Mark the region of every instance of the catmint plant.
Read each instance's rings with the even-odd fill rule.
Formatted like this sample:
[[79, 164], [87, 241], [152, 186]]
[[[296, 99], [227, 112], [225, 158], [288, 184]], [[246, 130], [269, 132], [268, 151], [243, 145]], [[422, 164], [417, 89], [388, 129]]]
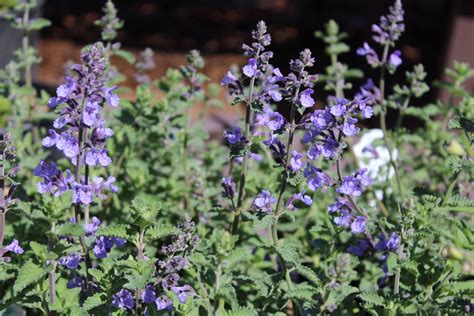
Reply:
[[[251, 133], [252, 118], [254, 110], [261, 110], [265, 101], [271, 98], [270, 92], [274, 90], [274, 85], [264, 87], [267, 74], [273, 72], [273, 67], [268, 63], [274, 54], [270, 51], [266, 51], [266, 47], [271, 44], [271, 37], [267, 32], [266, 24], [261, 20], [252, 33], [252, 37], [254, 41], [250, 46], [246, 44], [243, 45], [244, 55], [249, 58], [247, 64], [242, 69], [242, 74], [239, 79], [229, 70], [226, 76], [222, 79], [221, 84], [227, 86], [230, 94], [234, 97], [233, 104], [244, 102], [246, 109], [245, 122], [241, 141], [233, 144], [231, 151], [231, 158], [243, 156], [241, 171], [239, 181], [239, 186], [236, 207], [234, 210], [234, 219], [232, 229], [233, 234], [237, 234], [240, 220], [240, 208], [242, 207], [245, 191], [245, 186], [248, 160], [250, 154], [249, 149]], [[277, 93], [272, 96], [277, 99], [281, 97]], [[249, 88], [245, 89], [246, 85]]]
[[55, 147], [60, 150], [75, 168], [74, 176], [68, 168], [65, 172], [59, 170], [54, 162], [49, 163], [43, 160], [34, 171], [35, 175], [44, 178], [37, 185], [38, 193], [50, 193], [56, 196], [61, 195], [67, 191], [73, 191], [72, 202], [75, 206], [75, 215], [78, 219], [80, 206], [84, 206], [84, 218], [85, 224], [89, 224], [89, 207], [95, 197], [102, 198], [102, 192], [105, 189], [114, 191], [118, 190], [113, 184], [114, 178], [110, 177], [105, 181], [100, 177], [91, 178], [91, 168], [99, 166], [105, 167], [112, 163], [105, 147], [105, 141], [114, 134], [111, 129], [106, 127], [101, 113], [103, 105], [108, 104], [113, 107], [117, 107], [120, 99], [114, 92], [115, 87], [107, 87], [103, 74], [108, 65], [103, 45], [99, 43], [93, 46], [81, 55], [82, 65], [76, 64], [72, 68], [75, 73], [75, 77], [66, 77], [64, 82], [57, 90], [57, 96], [50, 99], [47, 106], [54, 109], [58, 108], [59, 117], [53, 123], [54, 128], [48, 130], [49, 136], [45, 137], [42, 142], [44, 147]]
[[[38, 129], [38, 135], [44, 134], [41, 152], [33, 146], [32, 124], [26, 114], [4, 120], [15, 137], [1, 130], [0, 149], [0, 313], [53, 315], [306, 315], [335, 314], [408, 315], [412, 314], [457, 315], [472, 313], [473, 231], [471, 214], [474, 210], [472, 191], [474, 130], [474, 97], [466, 86], [474, 71], [468, 64], [457, 62], [446, 73], [446, 81], [433, 84], [447, 92], [449, 99], [426, 104], [419, 98], [432, 87], [421, 64], [404, 73], [406, 78], [386, 85], [384, 77], [402, 67], [402, 55], [394, 46], [404, 31], [402, 2], [397, 1], [373, 29], [373, 44], [368, 42], [354, 52], [380, 71], [380, 78], [365, 77], [362, 72], [343, 62], [342, 54], [350, 54], [345, 34], [332, 19], [315, 35], [326, 43], [330, 64], [325, 67], [305, 48], [290, 62], [288, 74], [272, 62], [271, 38], [263, 21], [252, 31], [253, 44], [243, 46], [246, 63], [227, 72], [221, 83], [229, 90], [233, 105], [244, 104], [246, 112], [243, 126], [226, 126], [223, 140], [207, 129], [210, 106], [226, 106], [218, 86], [203, 74], [204, 59], [196, 49], [188, 52], [184, 66], [169, 70], [160, 78], [147, 77], [155, 64], [152, 50], [145, 50], [135, 63], [133, 54], [121, 49], [116, 40], [122, 23], [112, 2], [107, 0], [101, 20], [102, 42], [87, 46], [82, 52], [80, 64], [71, 66], [55, 95], [25, 93], [21, 79], [25, 69], [14, 61], [1, 73], [0, 100], [24, 106], [23, 99], [35, 98], [35, 104], [48, 104], [50, 111], [40, 116], [49, 129]], [[119, 55], [135, 66], [137, 85], [127, 99], [122, 98], [118, 110], [120, 88], [113, 85], [120, 79], [111, 66], [110, 57]], [[386, 110], [395, 109], [399, 115], [391, 132], [384, 126]], [[364, 123], [380, 115], [381, 129], [367, 130]], [[406, 117], [415, 118], [420, 125], [407, 125]], [[30, 183], [33, 175], [39, 178], [34, 189]], [[320, 97], [322, 88], [327, 92], [327, 98]], [[358, 88], [354, 79], [362, 79]]]

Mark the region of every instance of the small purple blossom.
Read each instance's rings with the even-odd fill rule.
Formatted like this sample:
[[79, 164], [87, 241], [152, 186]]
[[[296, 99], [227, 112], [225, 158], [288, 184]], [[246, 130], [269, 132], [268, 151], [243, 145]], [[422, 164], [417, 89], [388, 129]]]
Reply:
[[346, 105], [348, 102], [348, 100], [343, 98], [337, 98], [336, 100], [336, 104], [335, 104], [330, 108], [330, 112], [333, 116], [337, 117], [341, 117], [345, 115], [346, 111]]
[[145, 291], [143, 291], [141, 297], [144, 302], [148, 304], [151, 304], [155, 303], [156, 299], [156, 293], [153, 285], [147, 285]]
[[344, 135], [349, 137], [352, 136], [356, 135], [360, 130], [361, 129], [357, 127], [356, 124], [359, 121], [355, 118], [348, 117], [344, 123], [343, 126], [343, 131]]
[[276, 203], [276, 199], [271, 195], [271, 193], [265, 190], [262, 190], [260, 194], [257, 195], [254, 199], [253, 203], [253, 207], [264, 212], [268, 213], [272, 213], [272, 204]]
[[356, 234], [363, 233], [365, 230], [367, 222], [367, 218], [363, 216], [356, 216], [351, 224], [351, 230], [353, 234]]
[[163, 310], [171, 310], [173, 306], [173, 304], [170, 298], [165, 295], [158, 297], [155, 302], [157, 307], [157, 309], [158, 311]]
[[368, 239], [358, 239], [355, 245], [352, 245], [347, 248], [347, 252], [351, 253], [357, 256], [362, 257], [365, 253], [368, 248], [369, 248], [369, 244], [367, 240]]
[[101, 222], [100, 221], [96, 216], [92, 217], [92, 222], [88, 224], [84, 224], [84, 229], [86, 236], [90, 236], [95, 235], [96, 232], [99, 228]]
[[228, 198], [233, 198], [235, 194], [236, 185], [232, 178], [233, 177], [228, 176], [222, 178], [221, 184], [224, 190], [224, 191], [223, 195]]
[[240, 142], [244, 140], [241, 129], [239, 127], [235, 126], [236, 127], [232, 127], [230, 130], [224, 131], [224, 137], [225, 137], [229, 144], [233, 145]]
[[92, 203], [93, 199], [91, 187], [90, 185], [85, 185], [75, 182], [72, 184], [73, 192], [73, 197], [72, 202], [75, 204], [81, 204], [88, 205]]
[[379, 57], [378, 56], [374, 49], [370, 47], [368, 43], [365, 42], [362, 47], [358, 48], [356, 52], [358, 55], [366, 57], [367, 63], [373, 67], [377, 67], [380, 63]]
[[341, 186], [335, 190], [339, 193], [354, 196], [360, 196], [362, 193], [362, 189], [367, 186], [371, 184], [371, 180], [367, 174], [367, 169], [363, 168], [355, 172], [354, 176], [345, 176], [342, 181]]
[[296, 172], [303, 168], [305, 164], [304, 163], [302, 159], [303, 158], [303, 154], [295, 150], [291, 152], [292, 153], [290, 161], [290, 167], [291, 171]]
[[399, 50], [395, 50], [389, 57], [388, 64], [392, 69], [396, 69], [398, 66], [402, 64], [401, 53]]
[[132, 310], [135, 304], [134, 299], [131, 292], [125, 289], [122, 289], [122, 290], [112, 296], [112, 306], [121, 309], [125, 308], [128, 309]]
[[[305, 168], [304, 172], [304, 176], [307, 180], [308, 188], [313, 191], [316, 191], [319, 187], [324, 186], [326, 187], [331, 185], [332, 184], [332, 180], [330, 176], [323, 172], [322, 169], [314, 167], [314, 166], [309, 165]], [[325, 188], [323, 188], [323, 193], [325, 190]]]
[[378, 236], [379, 240], [375, 246], [376, 251], [395, 251], [399, 248], [400, 238], [396, 232], [392, 232], [389, 237], [388, 240], [386, 236], [382, 234]]
[[4, 252], [2, 253], [11, 252], [12, 252], [16, 254], [23, 254], [24, 252], [23, 248], [21, 248], [17, 239], [14, 239], [11, 243], [4, 248]]
[[247, 77], [251, 78], [255, 76], [257, 72], [257, 60], [254, 58], [250, 58], [247, 65], [243, 67], [243, 72]]
[[310, 108], [314, 106], [315, 102], [313, 98], [311, 96], [314, 92], [314, 90], [309, 88], [307, 89], [305, 89], [300, 95], [300, 104], [304, 107], [306, 108]]
[[81, 260], [81, 256], [80, 255], [76, 253], [72, 253], [71, 255], [67, 256], [65, 256], [59, 259], [59, 264], [60, 264], [68, 268], [69, 269], [77, 269], [77, 268], [79, 265]]
[[195, 295], [196, 294], [193, 288], [189, 285], [183, 285], [185, 286], [177, 287], [172, 287], [172, 291], [176, 293], [180, 302], [184, 304], [186, 303], [186, 299]]
[[267, 113], [265, 116], [265, 124], [270, 130], [275, 131], [281, 129], [281, 128], [285, 123], [285, 119], [279, 112], [273, 111], [271, 113]]
[[312, 199], [309, 195], [305, 195], [305, 191], [298, 193], [292, 195], [288, 200], [285, 206], [286, 206], [287, 209], [291, 211], [296, 211], [297, 209], [294, 205], [294, 204], [296, 201], [300, 201], [306, 205], [309, 206], [313, 203]]

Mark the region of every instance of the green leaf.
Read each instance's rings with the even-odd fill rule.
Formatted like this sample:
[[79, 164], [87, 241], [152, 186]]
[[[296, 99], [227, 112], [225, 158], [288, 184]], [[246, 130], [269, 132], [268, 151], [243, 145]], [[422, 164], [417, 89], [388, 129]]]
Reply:
[[78, 224], [68, 222], [56, 228], [55, 232], [57, 236], [72, 236], [79, 237], [84, 235], [84, 230], [82, 226]]
[[100, 236], [113, 237], [117, 237], [125, 239], [130, 239], [129, 235], [127, 232], [130, 228], [130, 226], [125, 224], [112, 224], [112, 225], [100, 227], [97, 231], [96, 235]]
[[168, 236], [173, 235], [179, 234], [180, 230], [176, 227], [172, 225], [164, 224], [158, 224], [146, 230], [146, 236], [148, 241], [155, 240]]
[[255, 219], [253, 225], [255, 230], [262, 230], [270, 228], [274, 223], [275, 221], [275, 217], [272, 215], [266, 215], [263, 218], [259, 219]]
[[316, 285], [320, 285], [320, 280], [317, 274], [311, 269], [310, 268], [303, 265], [297, 265], [296, 267], [296, 271], [301, 275]]
[[358, 295], [358, 297], [364, 301], [364, 302], [372, 305], [381, 306], [385, 306], [385, 299], [374, 291], [369, 291], [367, 292], [363, 292]]
[[161, 209], [161, 204], [150, 200], [151, 198], [143, 196], [138, 196], [132, 200], [130, 208], [131, 213], [134, 220], [134, 224], [142, 228], [147, 227], [151, 225], [156, 221], [158, 214]]
[[97, 269], [92, 268], [88, 269], [89, 274], [98, 282], [100, 282], [104, 276], [104, 272], [98, 269]]
[[225, 265], [225, 268], [230, 271], [240, 263], [244, 261], [249, 257], [249, 251], [242, 247], [238, 247], [231, 252], [230, 253], [224, 261]]
[[35, 30], [39, 30], [46, 27], [51, 25], [51, 22], [48, 20], [44, 18], [37, 18], [31, 20], [27, 28], [27, 30], [31, 31]]
[[83, 305], [83, 309], [87, 311], [88, 311], [94, 308], [102, 305], [106, 302], [105, 295], [102, 293], [96, 293], [91, 296], [88, 297], [85, 301]]
[[119, 49], [114, 51], [114, 55], [115, 55], [122, 58], [130, 64], [134, 64], [135, 62], [135, 57], [133, 53], [123, 50]]
[[48, 256], [48, 251], [47, 246], [43, 245], [40, 244], [34, 241], [31, 241], [30, 243], [30, 247], [33, 251], [36, 256], [42, 261], [44, 261]]
[[275, 248], [277, 251], [281, 256], [285, 262], [292, 263], [297, 266], [299, 260], [299, 256], [297, 251], [296, 248], [291, 245], [285, 243], [282, 247], [276, 246]]
[[40, 280], [47, 274], [47, 270], [37, 265], [30, 260], [29, 260], [19, 269], [17, 278], [14, 285], [14, 292], [17, 293], [21, 291], [30, 285]]
[[466, 281], [452, 282], [446, 285], [446, 288], [450, 293], [455, 294], [463, 292], [467, 292], [474, 293], [474, 280], [470, 280]]

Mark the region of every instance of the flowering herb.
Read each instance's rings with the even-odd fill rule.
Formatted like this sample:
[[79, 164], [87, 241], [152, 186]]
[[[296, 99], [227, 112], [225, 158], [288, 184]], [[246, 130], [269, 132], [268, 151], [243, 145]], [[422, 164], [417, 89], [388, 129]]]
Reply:
[[[402, 82], [385, 82], [385, 76], [404, 67], [402, 51], [395, 46], [404, 31], [402, 2], [397, 0], [373, 28], [373, 38], [351, 53], [362, 56], [381, 76], [373, 79], [344, 63], [341, 55], [352, 52], [336, 22], [331, 20], [315, 35], [326, 43], [330, 64], [325, 67], [305, 48], [289, 62], [289, 73], [283, 73], [272, 61], [271, 38], [265, 22], [259, 22], [252, 34], [252, 44], [242, 46], [247, 61], [227, 72], [220, 83], [227, 88], [233, 105], [242, 104], [247, 112], [243, 125], [235, 124], [223, 128], [223, 140], [206, 131], [208, 107], [223, 105], [219, 86], [201, 73], [205, 60], [196, 49], [188, 52], [186, 64], [156, 80], [146, 76], [155, 65], [152, 50], [144, 50], [136, 64], [132, 53], [121, 50], [116, 38], [122, 23], [112, 2], [107, 0], [100, 24], [103, 43], [90, 44], [49, 101], [50, 113], [41, 110], [41, 126], [26, 106], [41, 103], [18, 74], [27, 73], [25, 65], [12, 63], [0, 75], [0, 103], [4, 97], [16, 112], [4, 121], [13, 134], [0, 131], [0, 313], [14, 310], [24, 314], [93, 315], [273, 315], [282, 314], [305, 315], [362, 313], [374, 315], [437, 314], [472, 314], [472, 211], [472, 185], [474, 150], [474, 98], [465, 85], [474, 72], [467, 64], [456, 62], [440, 86], [453, 96], [449, 102], [441, 101], [423, 106], [419, 98], [430, 89], [423, 66], [418, 65], [406, 72]], [[133, 95], [108, 116], [109, 107], [118, 107], [119, 77], [110, 63], [110, 56], [121, 56], [136, 66], [138, 84]], [[22, 1], [19, 7], [21, 29], [25, 31], [39, 23], [24, 16], [34, 3]], [[398, 115], [392, 131], [384, 125], [388, 108]], [[422, 126], [405, 128], [404, 117], [416, 117]], [[378, 116], [381, 129], [366, 130], [367, 122]], [[191, 117], [191, 108], [198, 103], [203, 115]], [[46, 92], [40, 93], [46, 110]]]

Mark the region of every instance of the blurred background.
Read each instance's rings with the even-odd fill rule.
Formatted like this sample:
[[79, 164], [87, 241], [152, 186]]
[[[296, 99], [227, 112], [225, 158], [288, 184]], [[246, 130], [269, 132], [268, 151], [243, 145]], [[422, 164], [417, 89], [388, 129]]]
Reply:
[[[191, 48], [200, 50], [206, 61], [205, 73], [215, 81], [219, 81], [232, 63], [244, 64], [245, 60], [241, 54], [242, 43], [250, 43], [250, 33], [258, 20], [265, 20], [273, 39], [271, 48], [275, 54], [274, 63], [284, 70], [288, 70], [288, 60], [296, 57], [302, 48], [311, 48], [316, 58], [315, 73], [322, 72], [329, 61], [325, 55], [322, 41], [314, 37], [314, 32], [321, 29], [329, 19], [333, 18], [348, 35], [347, 42], [352, 48], [351, 53], [343, 55], [342, 60], [354, 67], [362, 69], [369, 78], [373, 75], [362, 57], [356, 55], [355, 50], [365, 41], [370, 41], [370, 25], [378, 22], [380, 15], [387, 13], [392, 0], [189, 0], [115, 0], [119, 16], [126, 24], [119, 32], [118, 41], [122, 43], [122, 47], [137, 54], [147, 47], [154, 49], [157, 67], [151, 75], [154, 79], [164, 74], [167, 68], [176, 67], [185, 62], [185, 55]], [[443, 78], [443, 68], [451, 66], [454, 59], [474, 64], [474, 0], [404, 0], [406, 31], [398, 44], [405, 61], [392, 80], [403, 79], [405, 70], [411, 70], [415, 64], [422, 62], [428, 73], [428, 82]], [[74, 1], [68, 0], [42, 0], [40, 11], [33, 13], [51, 20], [52, 26], [45, 29], [34, 38], [43, 61], [35, 71], [35, 82], [39, 85], [53, 88], [63, 79], [64, 65], [68, 60], [77, 60], [81, 47], [100, 39], [100, 30], [93, 22], [101, 17], [105, 1], [89, 0]], [[13, 31], [0, 19], [0, 42], [4, 48], [0, 51], [0, 66], [4, 66], [11, 57], [12, 51], [20, 45], [20, 36], [17, 41]], [[123, 61], [117, 60], [119, 70], [132, 78], [134, 70]], [[443, 95], [434, 88], [422, 101], [431, 101]], [[133, 78], [125, 84], [134, 86]], [[474, 82], [469, 89], [474, 90]]]

